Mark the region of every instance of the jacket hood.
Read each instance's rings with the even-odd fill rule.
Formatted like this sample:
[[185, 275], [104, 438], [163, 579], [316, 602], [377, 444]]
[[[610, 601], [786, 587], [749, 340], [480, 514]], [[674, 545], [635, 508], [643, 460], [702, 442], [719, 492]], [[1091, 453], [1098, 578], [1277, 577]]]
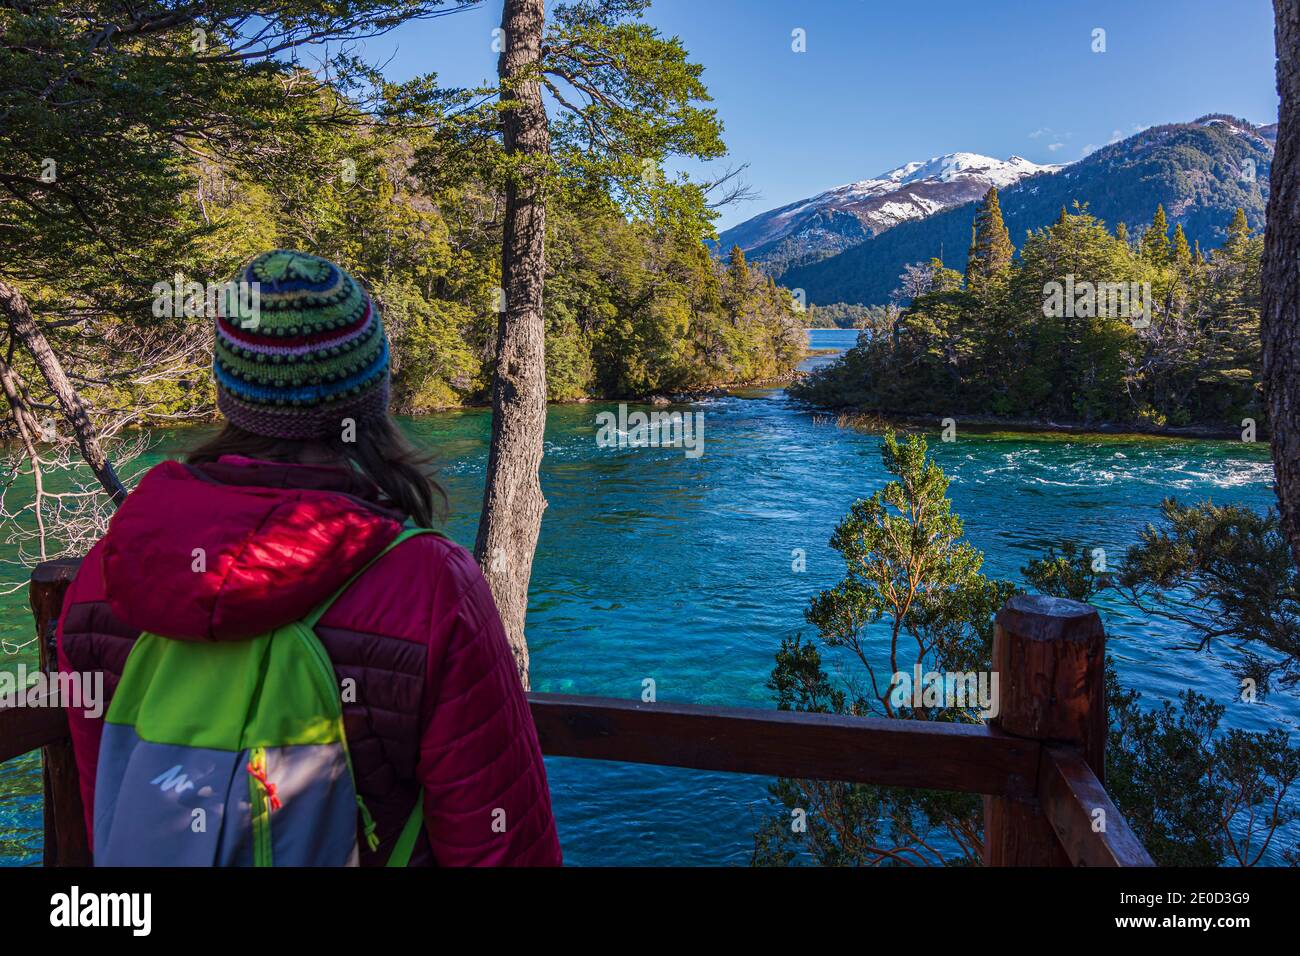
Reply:
[[335, 592], [400, 532], [403, 516], [385, 505], [376, 486], [351, 468], [266, 462], [226, 455], [214, 464], [196, 465], [168, 461], [151, 468], [114, 516], [102, 546], [102, 573], [112, 614], [133, 627], [174, 639], [222, 641], [247, 638], [300, 619]]

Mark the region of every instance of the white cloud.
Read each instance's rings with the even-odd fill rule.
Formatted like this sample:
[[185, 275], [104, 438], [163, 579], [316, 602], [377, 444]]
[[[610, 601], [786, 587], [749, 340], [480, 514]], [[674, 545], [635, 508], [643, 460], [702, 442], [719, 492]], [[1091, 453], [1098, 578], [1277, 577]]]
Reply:
[[1049, 151], [1054, 152], [1062, 148], [1065, 145], [1061, 142], [1053, 142], [1047, 146]]

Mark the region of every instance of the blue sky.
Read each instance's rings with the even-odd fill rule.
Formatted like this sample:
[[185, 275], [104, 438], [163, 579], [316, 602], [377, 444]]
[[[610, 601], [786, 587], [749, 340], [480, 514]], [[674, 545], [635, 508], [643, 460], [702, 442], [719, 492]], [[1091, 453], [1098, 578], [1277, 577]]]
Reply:
[[[1100, 145], [1148, 126], [1224, 111], [1261, 124], [1277, 120], [1271, 0], [732, 0], [656, 0], [647, 19], [666, 34], [680, 36], [693, 59], [706, 67], [704, 77], [724, 124], [730, 162], [749, 164], [744, 177], [761, 198], [724, 211], [718, 228], [725, 228], [764, 210], [913, 161], [959, 150], [1005, 158], [1015, 153], [1040, 163], [1073, 161]], [[365, 56], [386, 62], [385, 71], [396, 80], [435, 70], [448, 85], [470, 85], [491, 77], [495, 69], [491, 32], [500, 22], [500, 0], [489, 0], [480, 8], [403, 27], [366, 43]], [[806, 53], [791, 50], [794, 29], [806, 31]], [[1092, 52], [1095, 28], [1105, 29], [1105, 53]]]

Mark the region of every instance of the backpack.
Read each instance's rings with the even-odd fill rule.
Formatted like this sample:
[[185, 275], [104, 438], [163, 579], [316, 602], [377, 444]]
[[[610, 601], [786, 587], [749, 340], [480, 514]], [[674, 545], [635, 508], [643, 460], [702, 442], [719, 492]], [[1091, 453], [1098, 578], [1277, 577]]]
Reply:
[[[429, 529], [405, 529], [308, 617], [246, 640], [190, 643], [143, 632], [135, 642], [104, 720], [94, 797], [94, 863], [98, 866], [358, 866], [357, 812], [369, 850], [379, 845], [375, 825], [356, 789], [344, 728], [339, 685], [329, 658], [313, 629], [328, 608], [369, 567], [402, 542]], [[406, 866], [423, 823], [422, 793], [386, 865]]]

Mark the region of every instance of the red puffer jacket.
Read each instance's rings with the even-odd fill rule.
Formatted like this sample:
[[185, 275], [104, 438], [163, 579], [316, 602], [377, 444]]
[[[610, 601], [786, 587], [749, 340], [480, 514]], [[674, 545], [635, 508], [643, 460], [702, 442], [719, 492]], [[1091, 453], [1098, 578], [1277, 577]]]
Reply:
[[[355, 680], [355, 694], [344, 694], [344, 719], [359, 791], [376, 821], [380, 846], [361, 855], [363, 865], [383, 864], [424, 786], [425, 830], [411, 865], [558, 865], [562, 861], [537, 736], [493, 600], [473, 557], [460, 547], [438, 536], [421, 535], [401, 544], [364, 573], [330, 608], [316, 629], [341, 681]], [[132, 645], [142, 630], [189, 641], [237, 641], [304, 617], [392, 540], [403, 516], [383, 506], [377, 487], [349, 468], [264, 462], [228, 455], [215, 464], [192, 466], [170, 461], [152, 468], [113, 518], [108, 534], [89, 553], [68, 593], [59, 624], [59, 664], [61, 671], [103, 671], [106, 696], [111, 699]], [[102, 719], [68, 712], [89, 831]]]

